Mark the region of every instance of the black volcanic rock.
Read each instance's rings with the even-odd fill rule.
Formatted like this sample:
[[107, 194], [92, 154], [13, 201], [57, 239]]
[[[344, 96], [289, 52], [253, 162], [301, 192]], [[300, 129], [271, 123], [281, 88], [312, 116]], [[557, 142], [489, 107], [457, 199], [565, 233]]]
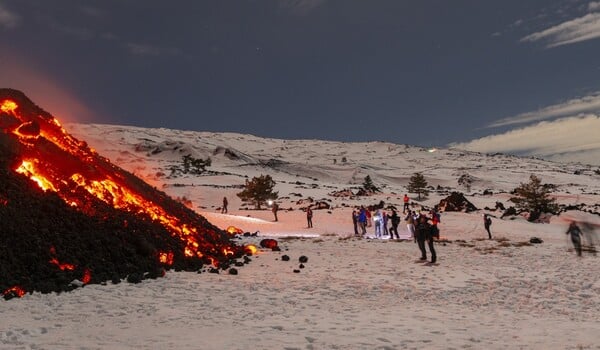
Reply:
[[441, 211], [452, 212], [452, 211], [457, 212], [470, 212], [478, 210], [473, 204], [466, 199], [462, 193], [458, 192], [452, 192], [449, 196], [441, 200], [438, 206]]
[[[227, 266], [245, 255], [243, 247], [236, 246], [225, 232], [214, 226], [201, 216], [90, 150], [85, 143], [66, 134], [52, 116], [35, 105], [20, 91], [0, 88], [0, 198], [0, 292], [6, 299], [24, 292], [40, 291], [45, 293], [71, 290], [80, 284], [72, 281], [87, 283], [119, 282], [126, 279], [135, 283], [140, 279], [161, 277], [169, 269], [195, 271], [206, 265]], [[32, 160], [49, 177], [56, 180], [53, 184], [56, 190], [42, 190], [31, 174], [21, 174], [16, 171], [27, 159]], [[90, 189], [78, 184], [76, 173], [85, 178], [86, 184], [99, 183], [104, 179], [111, 179], [116, 185], [112, 192], [103, 189], [103, 196], [95, 196]], [[117, 194], [134, 194], [141, 205], [116, 198]], [[198, 254], [185, 254], [191, 246], [190, 239], [197, 243]], [[155, 205], [159, 212], [144, 211], [147, 204]], [[14, 108], [5, 101], [16, 102], [18, 109]], [[177, 234], [185, 229], [190, 232], [186, 235]], [[160, 215], [170, 217], [169, 222]]]

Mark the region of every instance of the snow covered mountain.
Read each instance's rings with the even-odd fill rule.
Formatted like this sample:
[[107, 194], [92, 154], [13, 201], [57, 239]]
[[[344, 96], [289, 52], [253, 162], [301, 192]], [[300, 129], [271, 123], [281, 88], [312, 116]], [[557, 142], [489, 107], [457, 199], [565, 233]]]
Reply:
[[[182, 200], [213, 222], [222, 222], [219, 210], [223, 197], [229, 198], [229, 209], [247, 217], [256, 216], [266, 220], [271, 213], [255, 213], [235, 196], [247, 179], [263, 174], [270, 174], [276, 182], [280, 198], [280, 208], [292, 211], [303, 208], [311, 201], [325, 201], [332, 210], [350, 208], [356, 205], [378, 203], [380, 199], [399, 208], [410, 177], [417, 172], [422, 173], [433, 191], [422, 203], [431, 207], [454, 190], [464, 192], [479, 208], [492, 207], [499, 200], [508, 206], [509, 192], [522, 183], [528, 182], [531, 173], [541, 178], [542, 182], [556, 186], [555, 196], [560, 204], [584, 204], [592, 206], [600, 202], [600, 170], [595, 166], [557, 163], [533, 158], [523, 158], [500, 154], [489, 155], [452, 149], [430, 149], [382, 142], [348, 143], [313, 140], [286, 140], [262, 138], [246, 134], [201, 132], [93, 124], [68, 124], [64, 127], [77, 138], [84, 139], [102, 155], [174, 197]], [[171, 167], [181, 165], [183, 155], [212, 160], [210, 172], [201, 176], [188, 174], [172, 174]], [[383, 193], [370, 197], [340, 196], [337, 192], [349, 189], [355, 193], [368, 174]], [[469, 191], [458, 183], [458, 178], [465, 174], [471, 175], [472, 183]], [[229, 223], [236, 219], [230, 214]], [[484, 191], [494, 194], [483, 196]]]

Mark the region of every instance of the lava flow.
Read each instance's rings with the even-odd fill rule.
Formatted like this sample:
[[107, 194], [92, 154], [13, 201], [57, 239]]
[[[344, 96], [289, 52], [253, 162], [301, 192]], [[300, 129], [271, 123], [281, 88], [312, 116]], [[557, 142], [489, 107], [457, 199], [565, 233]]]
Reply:
[[[8, 178], [23, 175], [29, 179], [29, 186], [39, 187], [38, 194], [27, 188], [14, 191], [23, 184], [15, 179], [15, 184], [0, 189], [0, 229], [0, 248], [11, 249], [10, 244], [24, 245], [16, 237], [25, 229], [15, 223], [24, 215], [38, 217], [22, 224], [34, 226], [43, 232], [42, 237], [33, 233], [33, 250], [22, 252], [28, 256], [23, 258], [13, 250], [8, 261], [30, 265], [34, 254], [46, 256], [45, 263], [51, 268], [86, 283], [122, 278], [134, 272], [146, 273], [170, 268], [196, 270], [205, 263], [224, 269], [236, 259], [248, 253], [248, 249], [233, 244], [226, 232], [210, 224], [207, 220], [98, 154], [85, 143], [69, 135], [55, 118], [35, 105], [20, 91], [0, 88], [0, 136], [3, 164], [7, 169], [0, 174]], [[16, 276], [3, 267], [0, 271], [0, 290], [6, 295], [22, 296], [21, 291], [68, 289], [62, 279], [53, 287], [39, 287], [40, 276]], [[65, 231], [65, 237], [74, 233], [65, 230], [64, 225], [76, 231], [76, 241], [82, 244], [75, 246], [53, 231]], [[114, 260], [128, 254], [143, 256], [144, 261], [139, 268], [131, 268], [132, 259]], [[49, 199], [38, 213], [23, 213], [39, 205], [39, 196]], [[44, 219], [46, 226], [36, 221], [50, 212], [58, 210], [63, 214]], [[98, 258], [110, 265], [126, 264], [112, 270], [99, 266]], [[79, 227], [65, 220], [73, 217], [86, 222]], [[108, 230], [112, 235], [99, 237], [93, 232], [94, 228], [101, 231]], [[35, 198], [34, 204], [23, 207], [24, 198]], [[98, 248], [105, 241], [114, 241], [115, 245]], [[63, 206], [57, 204], [56, 197], [63, 201]], [[32, 274], [41, 268], [32, 266]], [[95, 259], [96, 250], [100, 250], [100, 256]], [[42, 209], [52, 204], [51, 210]], [[121, 252], [124, 243], [127, 251]]]

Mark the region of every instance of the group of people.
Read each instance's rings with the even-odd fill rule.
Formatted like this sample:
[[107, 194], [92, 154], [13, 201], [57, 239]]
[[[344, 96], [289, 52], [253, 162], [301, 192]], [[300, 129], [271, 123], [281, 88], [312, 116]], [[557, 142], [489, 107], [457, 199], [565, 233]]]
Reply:
[[[427, 260], [426, 243], [431, 256], [431, 263], [436, 263], [437, 257], [434, 245], [434, 240], [439, 237], [439, 232], [440, 214], [436, 209], [432, 209], [429, 213], [424, 213], [416, 211], [411, 211], [408, 205], [404, 205], [403, 214], [409, 235], [408, 239], [412, 239], [418, 246], [421, 253], [420, 260]], [[395, 208], [391, 208], [391, 213], [381, 208], [375, 209], [373, 213], [363, 206], [353, 210], [352, 215], [355, 236], [360, 237], [367, 237], [367, 227], [374, 227], [374, 237], [377, 239], [389, 238], [390, 239], [400, 239], [398, 228], [402, 219]]]

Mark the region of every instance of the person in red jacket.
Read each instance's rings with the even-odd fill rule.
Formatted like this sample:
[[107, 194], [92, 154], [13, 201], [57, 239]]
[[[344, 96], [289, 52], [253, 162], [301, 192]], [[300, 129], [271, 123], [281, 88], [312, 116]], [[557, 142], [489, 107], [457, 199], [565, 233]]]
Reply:
[[407, 195], [408, 194], [405, 194], [403, 200], [404, 204], [403, 213], [404, 214], [408, 211], [410, 214], [409, 203], [410, 199], [409, 198]]

